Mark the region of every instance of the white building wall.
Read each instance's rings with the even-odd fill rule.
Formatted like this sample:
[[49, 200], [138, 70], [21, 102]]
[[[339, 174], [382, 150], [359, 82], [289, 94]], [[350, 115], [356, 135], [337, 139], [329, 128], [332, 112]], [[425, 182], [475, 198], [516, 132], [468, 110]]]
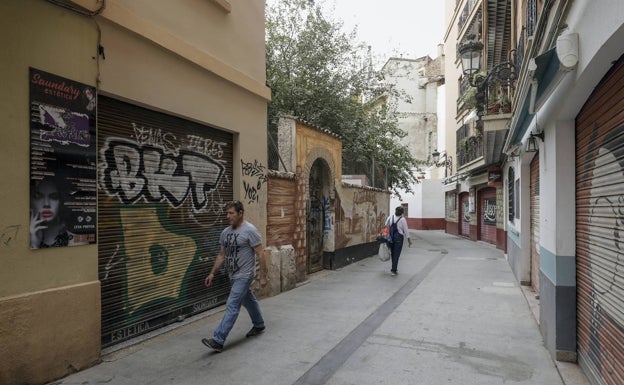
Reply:
[[[556, 46], [556, 37], [576, 34], [578, 38], [578, 52], [571, 52], [579, 57], [577, 65], [566, 70], [562, 65], [549, 86], [535, 104], [535, 114], [524, 135], [521, 146], [524, 150], [530, 133], [544, 132], [544, 141], [539, 140], [540, 198], [540, 276], [539, 281], [540, 295], [540, 327], [546, 346], [553, 357], [558, 360], [577, 360], [577, 321], [575, 313], [577, 306], [576, 246], [575, 157], [575, 120], [578, 114], [599, 83], [612, 66], [624, 53], [624, 2], [617, 0], [594, 1], [578, 0], [570, 3], [556, 3], [565, 18], [561, 24], [566, 26], [563, 30], [556, 29], [557, 35], [545, 42], [541, 52]], [[530, 205], [528, 201], [529, 165], [523, 162], [521, 175], [522, 195], [521, 222], [510, 225], [509, 232], [521, 230], [521, 251], [522, 265], [527, 264], [530, 257], [529, 244]], [[525, 270], [521, 269], [520, 280]], [[559, 60], [558, 54], [553, 60]]]
[[446, 106], [445, 102], [446, 96], [446, 84], [438, 87], [436, 107], [437, 111], [437, 140], [436, 149], [446, 149], [446, 138], [445, 131], [447, 126], [446, 113]]
[[390, 208], [392, 213], [397, 206], [404, 204], [408, 204], [408, 218], [443, 218], [445, 213], [444, 200], [439, 198], [444, 195], [443, 186], [440, 180], [428, 179], [422, 179], [420, 184], [416, 185], [413, 193], [406, 193], [401, 190], [401, 199], [394, 195], [391, 198]]
[[422, 218], [443, 218], [445, 214], [445, 210], [444, 199], [440, 199], [440, 196], [444, 197], [443, 186], [439, 180], [427, 179], [422, 181], [422, 203], [423, 209]]
[[422, 191], [422, 185], [416, 185], [413, 193], [406, 193], [404, 190], [400, 191], [401, 199], [395, 195], [391, 195], [390, 206], [390, 210], [391, 214], [394, 213], [395, 208], [404, 204], [408, 204], [408, 209], [407, 218], [422, 218], [422, 208], [423, 204], [421, 203]]
[[[545, 136], [544, 144], [539, 141], [542, 150], [540, 162], [540, 186], [542, 197], [541, 212], [541, 245], [555, 255], [575, 255], [575, 215], [574, 206], [575, 176], [574, 119], [600, 80], [624, 51], [621, 44], [624, 39], [624, 3], [616, 0], [610, 0], [598, 3], [587, 1], [576, 1], [570, 9], [568, 20], [568, 29], [561, 34], [579, 33], [579, 61], [575, 70], [568, 72], [561, 72], [553, 83], [557, 83], [553, 91], [537, 104], [536, 108], [539, 113], [539, 123], [534, 119], [527, 131], [523, 140], [524, 146], [530, 133], [544, 130]], [[528, 215], [529, 207], [523, 209], [523, 215]]]

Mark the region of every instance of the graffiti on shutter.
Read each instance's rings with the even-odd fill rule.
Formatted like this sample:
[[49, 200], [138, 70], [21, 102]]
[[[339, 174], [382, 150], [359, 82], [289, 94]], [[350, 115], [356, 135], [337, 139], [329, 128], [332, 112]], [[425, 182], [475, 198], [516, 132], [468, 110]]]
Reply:
[[624, 95], [621, 91], [624, 86], [624, 60], [620, 59], [602, 81], [588, 100], [576, 119], [576, 245], [577, 277], [577, 339], [579, 362], [593, 383], [613, 385], [624, 383], [624, 276], [624, 115]]
[[102, 345], [108, 346], [224, 303], [229, 290], [229, 280], [223, 272], [219, 273], [213, 286], [206, 288], [203, 281], [212, 266], [219, 249], [219, 236], [225, 226], [223, 204], [232, 199], [232, 135], [209, 127], [105, 97], [100, 95], [98, 123], [99, 175], [98, 196], [98, 233], [99, 274], [102, 297]]
[[539, 179], [539, 156], [535, 155], [530, 164], [530, 221], [530, 244], [531, 266], [531, 288], [537, 293], [539, 293], [540, 250], [540, 202]]

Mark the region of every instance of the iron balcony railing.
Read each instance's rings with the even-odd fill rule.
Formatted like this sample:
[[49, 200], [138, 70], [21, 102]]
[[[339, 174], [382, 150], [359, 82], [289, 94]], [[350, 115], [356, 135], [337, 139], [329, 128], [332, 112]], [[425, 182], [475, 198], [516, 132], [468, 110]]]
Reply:
[[467, 0], [465, 3], [460, 15], [459, 14], [458, 21], [458, 31], [461, 32], [469, 17], [476, 4], [477, 0]]
[[481, 131], [468, 124], [463, 124], [456, 132], [457, 167], [460, 168], [465, 165], [484, 156], [483, 135]]

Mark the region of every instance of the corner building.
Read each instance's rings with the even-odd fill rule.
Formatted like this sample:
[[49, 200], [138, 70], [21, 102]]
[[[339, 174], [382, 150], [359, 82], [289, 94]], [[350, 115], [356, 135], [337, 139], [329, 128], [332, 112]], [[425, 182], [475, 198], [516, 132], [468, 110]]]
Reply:
[[[624, 84], [624, 4], [618, 1], [498, 0], [447, 0], [447, 69], [454, 71], [445, 78], [458, 77], [458, 88], [448, 91], [447, 107], [457, 104], [457, 112], [465, 109], [472, 88], [462, 86], [466, 77], [461, 74], [460, 47], [469, 47], [469, 40], [476, 36], [483, 49], [482, 69], [492, 71], [503, 63], [512, 64], [515, 72], [511, 82], [491, 84], [496, 92], [507, 91], [511, 105], [506, 114], [499, 107], [501, 141], [495, 141], [494, 152], [496, 177], [502, 177], [502, 183], [497, 188], [497, 227], [503, 228], [508, 260], [518, 282], [531, 288], [539, 302], [539, 326], [547, 348], [554, 360], [578, 362], [592, 384], [624, 384], [624, 274], [624, 257], [622, 251], [622, 213], [624, 209], [624, 119], [621, 112], [624, 101], [621, 90]], [[463, 124], [456, 133], [459, 140], [462, 127], [471, 128], [470, 112], [456, 115]], [[483, 119], [486, 133], [495, 119], [490, 112], [490, 99]], [[470, 171], [465, 179], [471, 184], [478, 176]], [[458, 140], [457, 156], [463, 151]]]
[[[229, 287], [224, 275], [211, 289], [204, 288], [203, 279], [213, 264], [219, 233], [225, 225], [223, 203], [237, 198], [246, 206], [246, 218], [256, 225], [266, 240], [267, 166], [266, 133], [267, 106], [270, 96], [265, 77], [264, 2], [237, 0], [191, 0], [182, 2], [134, 0], [83, 0], [67, 1], [11, 0], [0, 3], [4, 21], [0, 32], [4, 54], [0, 65], [3, 88], [0, 105], [3, 139], [0, 143], [0, 161], [2, 216], [0, 220], [0, 384], [42, 384], [97, 363], [102, 349], [224, 303]], [[31, 236], [42, 219], [35, 208], [38, 189], [45, 179], [58, 182], [58, 209], [43, 209], [63, 228], [52, 242]]]

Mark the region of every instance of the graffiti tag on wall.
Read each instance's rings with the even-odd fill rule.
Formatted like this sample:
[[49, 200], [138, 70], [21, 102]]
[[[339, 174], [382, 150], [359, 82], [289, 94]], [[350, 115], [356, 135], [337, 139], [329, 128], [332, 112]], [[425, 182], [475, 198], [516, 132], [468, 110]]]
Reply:
[[324, 232], [328, 232], [332, 229], [331, 216], [330, 212], [329, 211], [331, 203], [330, 204], [330, 199], [327, 195], [322, 197], [323, 211], [323, 228]]
[[111, 196], [116, 196], [122, 203], [131, 204], [142, 198], [149, 202], [160, 202], [164, 200], [174, 207], [178, 207], [183, 204], [190, 195], [194, 210], [199, 211], [207, 206], [207, 193], [215, 188], [223, 174], [224, 167], [212, 158], [196, 152], [177, 149], [178, 156], [166, 154], [163, 149], [149, 145], [141, 145], [131, 141], [118, 138], [108, 138], [101, 150], [103, 162], [101, 177], [102, 188]]
[[[624, 366], [620, 355], [624, 333], [624, 316], [621, 310], [624, 305], [624, 289], [621, 283], [624, 282], [624, 241], [622, 237], [624, 233], [624, 195], [621, 190], [624, 185], [624, 147], [623, 126], [610, 128], [600, 126], [597, 122], [579, 131], [579, 135], [587, 136], [589, 144], [577, 153], [579, 161], [577, 172], [578, 194], [577, 201], [577, 228], [583, 229], [577, 235], [577, 274], [578, 296], [584, 300], [578, 302], [579, 324], [579, 354], [595, 367], [591, 369], [607, 384], [619, 383], [624, 374]], [[582, 199], [584, 204], [578, 203]]]
[[0, 245], [6, 247], [10, 247], [11, 243], [15, 241], [18, 235], [20, 227], [20, 225], [9, 225], [11, 226], [6, 226], [0, 233]]
[[267, 183], [266, 168], [261, 163], [256, 160], [252, 162], [246, 162], [241, 159], [242, 172], [245, 195], [244, 199], [249, 203], [258, 203], [260, 195], [259, 194], [263, 184]]
[[484, 200], [483, 213], [483, 218], [484, 224], [493, 226], [496, 225], [496, 217], [497, 211], [496, 198], [488, 198]]
[[218, 274], [214, 285], [207, 290], [203, 282], [211, 267], [219, 247], [219, 235], [226, 225], [223, 210], [224, 202], [232, 199], [232, 135], [206, 126], [102, 97], [100, 129], [98, 135], [99, 151], [98, 186], [100, 192], [98, 202], [101, 212], [99, 220], [101, 241], [98, 248], [100, 280], [102, 284], [102, 345], [106, 346], [156, 328], [175, 319], [193, 314], [224, 302], [230, 289], [226, 275]]

